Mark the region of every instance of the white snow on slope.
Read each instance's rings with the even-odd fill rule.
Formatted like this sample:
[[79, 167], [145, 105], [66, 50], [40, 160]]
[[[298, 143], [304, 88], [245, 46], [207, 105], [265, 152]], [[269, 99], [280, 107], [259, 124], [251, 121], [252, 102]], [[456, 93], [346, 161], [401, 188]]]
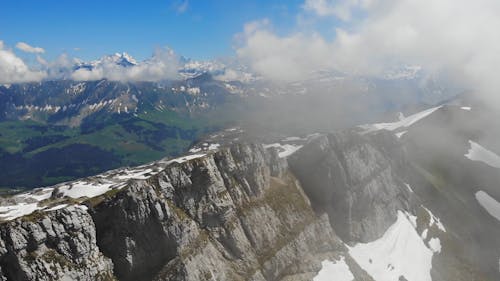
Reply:
[[442, 224], [440, 219], [436, 216], [428, 209], [426, 207], [422, 206], [428, 213], [430, 218], [429, 221], [429, 225], [427, 226], [431, 227], [434, 225], [436, 225], [442, 232], [446, 232], [446, 229], [443, 224]]
[[302, 145], [284, 144], [276, 143], [272, 143], [274, 144], [270, 144], [264, 145], [264, 148], [268, 149], [266, 148], [274, 147], [278, 149], [278, 156], [281, 158], [285, 158], [291, 155], [301, 148], [302, 148]]
[[460, 108], [467, 111], [471, 111], [472, 108], [470, 107], [464, 106]]
[[313, 281], [351, 281], [355, 279], [351, 272], [348, 266], [345, 262], [345, 258], [341, 256], [341, 259], [337, 261], [330, 261], [326, 260], [322, 262], [322, 269], [318, 273], [313, 279]]
[[423, 230], [421, 236], [421, 237], [423, 240], [427, 239], [428, 231], [427, 227], [426, 229]]
[[206, 156], [206, 154], [192, 154], [194, 155], [189, 155], [173, 159], [168, 161], [169, 165], [171, 163], [177, 162], [175, 163], [183, 163], [187, 161], [203, 157], [204, 156]]
[[386, 123], [380, 123], [361, 126], [364, 128], [368, 129], [368, 131], [373, 131], [385, 129], [386, 130], [393, 131], [402, 128], [408, 127], [431, 114], [435, 111], [441, 108], [443, 106], [440, 106], [432, 108], [423, 111], [404, 118], [403, 119], [396, 122]]
[[[162, 170], [167, 166], [174, 163], [182, 163], [187, 161], [205, 156], [204, 152], [185, 156], [173, 159], [164, 159], [148, 164], [132, 168], [122, 168], [110, 171], [94, 176], [85, 179], [62, 183], [51, 187], [39, 188], [4, 199], [0, 197], [0, 220], [11, 220], [23, 216], [28, 215], [37, 210], [51, 211], [67, 207], [72, 205], [61, 204], [54, 207], [40, 201], [49, 200], [54, 193], [58, 196], [76, 199], [83, 198], [91, 198], [99, 196], [111, 190], [118, 190], [126, 186], [129, 180], [141, 180], [146, 179], [156, 174]], [[207, 145], [208, 149], [213, 150], [219, 148], [218, 144]], [[82, 204], [79, 208], [85, 208]]]
[[428, 243], [431, 250], [435, 253], [440, 253], [441, 251], [441, 246], [440, 239], [438, 238], [431, 238]]
[[63, 196], [74, 198], [74, 199], [84, 197], [92, 198], [93, 197], [99, 196], [111, 190], [114, 183], [111, 182], [107, 183], [100, 183], [81, 181], [77, 181], [59, 188], [59, 192], [63, 194]]
[[468, 151], [464, 156], [473, 161], [479, 161], [484, 163], [492, 167], [496, 168], [500, 168], [500, 158], [498, 155], [491, 151], [472, 141], [469, 141], [470, 145], [470, 149]]
[[43, 208], [38, 206], [38, 203], [23, 203], [25, 202], [14, 205], [8, 206], [0, 206], [0, 219], [6, 220], [10, 220], [18, 217], [30, 214], [33, 212]]
[[62, 205], [57, 205], [51, 208], [44, 210], [47, 211], [51, 211], [58, 210], [64, 208], [68, 206], [68, 204], [60, 204]]
[[220, 146], [220, 144], [216, 143], [212, 143], [214, 144], [210, 144], [208, 147], [208, 150], [215, 150], [219, 148]]
[[486, 192], [481, 190], [481, 191], [476, 192], [475, 196], [480, 205], [491, 215], [500, 221], [500, 204], [497, 200], [492, 197], [487, 193]]
[[401, 275], [408, 281], [432, 281], [430, 273], [432, 266], [432, 262], [433, 250], [429, 249], [418, 234], [409, 218], [403, 212], [398, 211], [397, 221], [387, 230], [381, 238], [375, 241], [367, 243], [361, 243], [349, 248], [349, 253], [364, 270], [368, 272], [376, 281], [398, 281]]
[[35, 201], [41, 201], [50, 198], [52, 193], [54, 189], [52, 188], [44, 188], [40, 189], [35, 189], [34, 191], [27, 193], [18, 194], [17, 197], [25, 199], [31, 199]]
[[196, 147], [194, 147], [188, 150], [190, 151], [188, 152], [192, 153], [196, 153], [202, 151], [202, 148]]
[[150, 177], [154, 172], [152, 169], [130, 169], [128, 168], [123, 170], [120, 174], [116, 176], [116, 178], [121, 180], [134, 179], [146, 179]]
[[196, 146], [192, 147], [189, 151], [191, 153], [197, 153], [202, 151], [206, 151], [217, 150], [220, 146], [220, 144], [218, 143], [204, 143], [200, 146]]

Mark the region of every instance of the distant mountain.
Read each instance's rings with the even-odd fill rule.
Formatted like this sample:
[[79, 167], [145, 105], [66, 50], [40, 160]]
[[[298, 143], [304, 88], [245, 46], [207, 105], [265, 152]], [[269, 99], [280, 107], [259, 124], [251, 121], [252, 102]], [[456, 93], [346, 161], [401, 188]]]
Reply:
[[99, 59], [90, 62], [86, 62], [80, 61], [76, 63], [73, 69], [75, 70], [82, 69], [80, 68], [91, 70], [99, 66], [106, 64], [113, 64], [124, 67], [129, 67], [137, 65], [138, 63], [133, 57], [128, 54], [124, 52], [125, 53], [116, 53], [112, 55], [105, 56]]
[[[320, 131], [327, 132], [370, 122], [383, 113], [400, 111], [409, 105], [427, 106], [436, 102], [435, 88], [441, 89], [442, 99], [449, 97], [453, 91], [433, 85], [422, 86], [418, 68], [402, 69], [403, 75], [393, 75], [390, 80], [348, 76], [342, 73], [326, 70], [316, 72], [300, 81], [279, 83], [266, 80], [253, 74], [245, 67], [235, 62], [204, 62], [181, 58], [176, 79], [167, 79], [156, 82], [98, 80], [92, 81], [74, 81], [68, 78], [32, 83], [0, 85], [0, 160], [7, 176], [0, 179], [0, 188], [35, 187], [59, 182], [93, 174], [126, 165], [136, 165], [185, 152], [191, 144], [204, 134], [229, 126], [238, 125], [258, 135], [273, 132], [281, 134], [305, 134]], [[103, 65], [112, 65], [111, 70], [140, 68], [153, 61], [137, 61], [126, 53], [112, 55], [90, 62], [76, 62], [73, 71], [102, 69]], [[98, 155], [106, 156], [99, 161], [92, 161]], [[30, 166], [30, 174], [20, 176]]]
[[102, 80], [98, 81], [80, 82], [62, 80], [4, 86], [0, 86], [0, 165], [5, 176], [0, 179], [0, 187], [29, 187], [45, 185], [83, 176], [126, 165], [136, 165], [161, 158], [167, 155], [176, 155], [187, 150], [191, 143], [204, 134], [230, 125], [237, 119], [235, 115], [243, 104], [243, 95], [235, 94], [223, 83], [203, 76], [190, 79], [160, 83], [147, 82], [135, 83], [127, 83]]

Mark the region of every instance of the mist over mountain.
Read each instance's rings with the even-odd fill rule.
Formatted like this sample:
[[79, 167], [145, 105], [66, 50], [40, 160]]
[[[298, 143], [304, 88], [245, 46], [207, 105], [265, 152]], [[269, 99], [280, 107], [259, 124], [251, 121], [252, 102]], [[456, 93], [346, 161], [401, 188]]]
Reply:
[[[92, 81], [80, 81], [60, 79], [0, 86], [0, 121], [5, 139], [0, 146], [6, 176], [0, 180], [0, 186], [13, 188], [36, 187], [90, 175], [126, 165], [139, 165], [170, 155], [174, 156], [183, 153], [196, 141], [205, 134], [231, 126], [239, 126], [257, 135], [272, 132], [284, 134], [302, 134], [346, 128], [368, 122], [388, 111], [397, 112], [408, 106], [423, 106], [451, 96], [455, 91], [433, 84], [421, 86], [418, 73], [409, 73], [403, 70], [401, 74], [383, 79], [372, 79], [361, 77], [348, 77], [339, 73], [319, 72], [306, 80], [284, 83], [261, 79], [247, 73], [241, 77], [255, 77], [250, 79], [225, 81], [220, 79], [228, 69], [221, 63], [204, 63], [184, 59], [186, 65], [178, 70], [178, 78], [159, 81], [116, 81], [104, 79]], [[138, 62], [126, 54], [115, 54], [88, 63], [78, 62], [71, 68], [72, 73], [98, 72], [102, 69], [109, 69], [108, 65], [128, 71], [149, 62]], [[25, 169], [31, 169], [29, 176], [24, 173]]]
[[469, 281], [500, 280], [500, 148], [498, 64], [500, 4], [493, 0], [417, 0], [393, 0], [207, 1], [119, 1], [92, 1], [79, 2], [22, 0], [0, 4], [0, 70], [0, 281], [34, 280], [171, 281]]

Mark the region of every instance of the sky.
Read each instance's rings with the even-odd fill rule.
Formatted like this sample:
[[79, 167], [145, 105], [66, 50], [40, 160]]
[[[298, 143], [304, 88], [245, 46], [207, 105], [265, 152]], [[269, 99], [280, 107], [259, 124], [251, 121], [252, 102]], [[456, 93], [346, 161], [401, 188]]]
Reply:
[[[496, 0], [240, 0], [151, 0], [147, 1], [117, 0], [98, 1], [92, 0], [57, 1], [53, 0], [5, 0], [0, 2], [0, 83], [13, 83], [57, 79], [91, 80], [104, 79], [134, 81], [154, 81], [177, 78], [181, 56], [202, 60], [230, 57], [265, 79], [283, 82], [302, 80], [319, 71], [330, 70], [348, 75], [383, 78], [409, 67], [422, 70], [424, 80], [442, 79], [460, 88], [472, 90], [500, 106], [500, 81], [497, 77], [497, 70], [500, 63], [500, 1]], [[90, 60], [117, 52], [126, 52], [144, 63], [132, 68], [118, 67], [114, 62], [106, 62], [91, 70], [72, 70], [76, 58]], [[230, 69], [224, 69], [223, 79], [237, 79], [242, 76]]]
[[146, 1], [134, 0], [74, 0], [70, 1], [52, 0], [5, 0], [0, 3], [0, 39], [8, 46], [13, 46], [18, 42], [25, 42], [32, 46], [39, 46], [46, 50], [44, 56], [48, 59], [52, 59], [64, 52], [86, 60], [95, 59], [103, 55], [118, 52], [127, 52], [141, 60], [150, 56], [154, 48], [168, 46], [184, 56], [197, 59], [207, 59], [232, 55], [234, 35], [241, 31], [245, 23], [256, 19], [267, 18], [276, 23], [276, 28], [288, 31], [293, 28], [296, 15], [302, 3], [296, 0], [232, 0], [150, 0]]

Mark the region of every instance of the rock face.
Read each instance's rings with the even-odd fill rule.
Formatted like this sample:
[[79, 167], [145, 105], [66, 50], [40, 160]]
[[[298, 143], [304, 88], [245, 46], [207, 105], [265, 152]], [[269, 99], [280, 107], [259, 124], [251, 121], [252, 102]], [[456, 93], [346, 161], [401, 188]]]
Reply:
[[[41, 211], [0, 224], [0, 280], [174, 280], [184, 281], [207, 280], [299, 281], [311, 280], [320, 269], [322, 260], [345, 260], [355, 280], [373, 280], [349, 254], [352, 244], [377, 240], [395, 222], [399, 211], [422, 212], [416, 197], [402, 178], [405, 173], [404, 151], [393, 136], [384, 132], [365, 136], [351, 132], [316, 136], [288, 158], [280, 158], [275, 148], [265, 149], [261, 144], [234, 144], [186, 161], [171, 162], [161, 171], [144, 180], [130, 180], [122, 189], [114, 189], [104, 194], [64, 208], [47, 212]], [[419, 224], [423, 230], [428, 223], [423, 223], [419, 215]]]
[[412, 210], [410, 192], [401, 178], [403, 174], [401, 168], [404, 160], [402, 148], [388, 132], [381, 132], [375, 135], [363, 136], [352, 133], [340, 133], [321, 136], [311, 141], [302, 149], [290, 157], [289, 162], [292, 170], [302, 183], [315, 208], [328, 213], [332, 224], [344, 242], [356, 241], [361, 242], [366, 242], [374, 240], [382, 235], [387, 228], [396, 221], [397, 210]]
[[95, 226], [92, 218], [84, 208], [71, 206], [63, 209], [48, 212], [44, 214], [37, 213], [0, 225], [0, 280], [114, 280], [112, 261], [103, 255], [97, 246]]
[[[103, 253], [112, 259], [116, 276], [122, 280], [279, 280], [286, 276], [317, 271], [320, 259], [312, 254], [321, 252], [324, 257], [343, 250], [343, 245], [330, 227], [326, 216], [316, 216], [298, 181], [287, 170], [286, 162], [274, 153], [268, 153], [260, 145], [236, 145], [204, 157], [180, 164], [173, 165], [148, 180], [134, 183], [127, 189], [93, 208], [91, 212], [97, 227], [98, 243]], [[303, 262], [306, 257], [311, 263]]]

